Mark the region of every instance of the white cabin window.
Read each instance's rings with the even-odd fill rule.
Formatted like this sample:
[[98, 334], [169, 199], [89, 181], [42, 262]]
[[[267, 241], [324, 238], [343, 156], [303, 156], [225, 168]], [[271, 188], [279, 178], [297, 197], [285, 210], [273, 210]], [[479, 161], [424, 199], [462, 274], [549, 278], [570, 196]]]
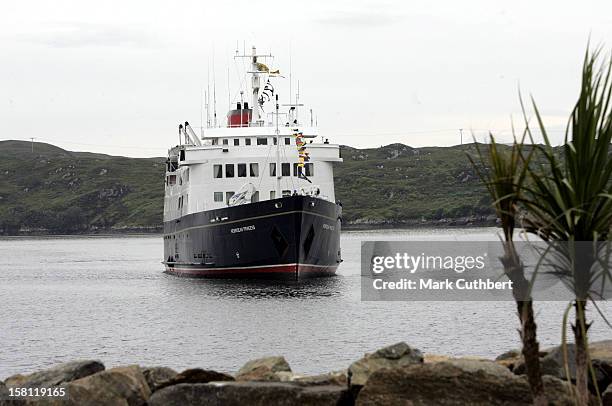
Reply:
[[305, 166], [305, 175], [308, 176], [314, 176], [314, 164], [312, 163], [306, 163]]
[[222, 165], [218, 164], [214, 164], [216, 165], [213, 165], [213, 172], [214, 178], [222, 178], [223, 176], [223, 172]]
[[234, 164], [226, 164], [225, 167], [225, 174], [226, 178], [230, 178], [234, 177]]
[[298, 166], [298, 163], [294, 163], [293, 166], [293, 175], [297, 177], [303, 172], [302, 167]]
[[231, 197], [236, 193], [232, 191], [229, 192], [226, 192], [226, 204], [229, 204], [229, 201]]
[[250, 163], [250, 176], [253, 177], [257, 177], [259, 176], [258, 163]]
[[254, 203], [259, 201], [259, 193], [260, 192], [256, 191], [252, 194], [251, 199], [251, 203]]
[[171, 185], [175, 185], [176, 183], [176, 175], [170, 175], [168, 178], [168, 184]]
[[277, 138], [275, 137], [273, 137], [273, 144], [276, 145], [277, 145]]
[[214, 202], [223, 202], [223, 192], [214, 192]]
[[285, 141], [285, 145], [290, 145], [290, 138], [285, 138], [284, 141]]
[[291, 191], [289, 190], [283, 190], [282, 192], [282, 196], [284, 197], [289, 196], [291, 196]]
[[233, 145], [235, 146], [239, 146], [240, 145], [239, 140], [240, 139], [234, 139], [233, 141]]
[[243, 164], [237, 164], [237, 176], [240, 177], [246, 177], [247, 175], [247, 169], [246, 164], [242, 163]]
[[288, 163], [282, 163], [281, 170], [282, 168], [282, 176], [291, 176], [291, 171], [290, 164]]
[[212, 141], [212, 145], [218, 145], [218, 138], [213, 138]]
[[268, 141], [267, 138], [257, 138], [257, 145], [268, 145]]
[[245, 141], [245, 145], [250, 146], [251, 144], [251, 140], [250, 138], [246, 138]]
[[276, 163], [270, 163], [270, 176], [274, 177], [275, 175], [276, 177]]
[[228, 145], [229, 142], [228, 139], [223, 139], [222, 142], [223, 145]]
[[272, 200], [276, 198], [275, 193], [275, 191], [270, 191], [270, 200]]

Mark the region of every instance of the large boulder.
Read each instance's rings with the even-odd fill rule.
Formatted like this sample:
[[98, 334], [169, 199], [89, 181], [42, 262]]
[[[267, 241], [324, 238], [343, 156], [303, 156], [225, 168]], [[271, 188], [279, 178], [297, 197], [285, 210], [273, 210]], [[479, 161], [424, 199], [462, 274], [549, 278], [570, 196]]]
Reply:
[[76, 361], [60, 364], [51, 368], [33, 373], [28, 375], [15, 375], [8, 378], [5, 381], [6, 386], [10, 387], [31, 388], [39, 387], [40, 388], [46, 388], [56, 386], [88, 376], [104, 370], [105, 368], [101, 362], [94, 360], [84, 360], [82, 361]]
[[[445, 361], [390, 369], [381, 369], [373, 373], [359, 393], [356, 402], [357, 406], [370, 406], [403, 405], [420, 406], [431, 405], [450, 406], [470, 404], [474, 406], [497, 405], [532, 405], [532, 400], [528, 384], [525, 378], [514, 375], [506, 368], [499, 365], [493, 366], [481, 361], [477, 363], [460, 360], [454, 362]], [[554, 377], [546, 376], [544, 379], [545, 389], [551, 404], [558, 405], [574, 405], [572, 398], [566, 383]]]
[[[11, 405], [18, 405], [22, 402], [16, 401], [10, 401], [9, 398], [9, 391], [5, 384], [0, 380], [0, 406]], [[12, 402], [14, 403], [9, 403]]]
[[514, 375], [508, 368], [493, 361], [481, 359], [461, 358], [450, 358], [443, 363], [457, 367], [466, 372], [471, 373], [482, 373], [501, 377], [514, 378]]
[[[603, 392], [612, 381], [612, 340], [605, 340], [607, 341], [594, 342], [590, 344], [589, 349], [599, 390]], [[560, 379], [567, 379], [565, 368], [564, 353], [562, 345], [547, 350], [545, 355], [540, 358], [540, 363], [542, 374], [554, 376]], [[567, 358], [571, 381], [575, 381], [576, 375], [576, 364], [575, 359], [576, 347], [573, 343], [567, 344]], [[513, 372], [519, 375], [526, 375], [526, 367], [524, 361], [523, 360], [514, 367]], [[589, 373], [589, 379], [592, 386], [591, 377]]]
[[141, 368], [142, 372], [149, 387], [152, 392], [156, 390], [161, 384], [174, 378], [178, 375], [178, 372], [170, 368], [166, 367], [145, 367]]
[[346, 387], [348, 386], [348, 373], [347, 369], [342, 371], [336, 371], [318, 375], [308, 376], [300, 376], [293, 379], [290, 381], [303, 385], [334, 385]]
[[603, 392], [608, 386], [612, 385], [612, 340], [605, 340], [591, 343], [589, 347], [590, 354], [594, 368], [602, 375], [598, 380], [599, 387]]
[[206, 383], [216, 381], [234, 381], [234, 378], [230, 375], [210, 370], [206, 370], [198, 368], [193, 369], [188, 369], [176, 375], [165, 381], [158, 383], [151, 391], [156, 391], [166, 387], [184, 383]]
[[605, 406], [612, 406], [612, 385], [611, 385], [603, 392], [602, 397], [602, 405]]
[[49, 400], [51, 401], [41, 403], [41, 405], [54, 405], [103, 406], [121, 405], [132, 406], [140, 406], [145, 405], [151, 394], [149, 387], [141, 369], [135, 366], [120, 367], [114, 368], [62, 385], [67, 388], [68, 400], [59, 401]]
[[226, 382], [222, 383], [196, 384], [180, 384], [164, 388], [154, 393], [149, 400], [148, 406], [187, 406], [206, 405], [241, 406], [245, 405], [254, 406], [288, 406], [292, 405], [311, 406], [342, 406], [351, 404], [351, 399], [348, 394], [346, 387], [331, 385], [304, 386], [293, 383], [281, 382]]
[[408, 365], [423, 363], [423, 356], [420, 350], [412, 348], [404, 342], [400, 342], [380, 349], [371, 354], [367, 354], [362, 358], [351, 364], [348, 370], [348, 377], [351, 386], [363, 386], [366, 382], [370, 375], [374, 372], [384, 368], [396, 368]]
[[292, 373], [291, 368], [283, 356], [271, 356], [249, 361], [241, 368], [236, 375], [236, 380], [241, 381], [280, 381], [285, 374], [283, 373]]

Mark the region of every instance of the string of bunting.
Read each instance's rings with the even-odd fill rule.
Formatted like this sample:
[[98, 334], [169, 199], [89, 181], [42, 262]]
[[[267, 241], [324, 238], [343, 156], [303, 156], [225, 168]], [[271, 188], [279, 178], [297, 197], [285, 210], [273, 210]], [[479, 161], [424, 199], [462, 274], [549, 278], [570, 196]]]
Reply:
[[298, 178], [304, 179], [310, 183], [313, 183], [306, 177], [304, 169], [306, 161], [307, 163], [310, 159], [309, 154], [306, 150], [306, 143], [303, 137], [303, 133], [298, 131], [298, 129], [293, 129], [296, 142], [298, 153]]

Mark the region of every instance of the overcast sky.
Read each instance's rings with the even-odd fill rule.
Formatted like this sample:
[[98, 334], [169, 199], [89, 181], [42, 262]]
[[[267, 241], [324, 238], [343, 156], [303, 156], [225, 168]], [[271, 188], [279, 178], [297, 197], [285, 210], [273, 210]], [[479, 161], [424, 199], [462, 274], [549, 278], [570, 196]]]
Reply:
[[[242, 1], [66, 1], [3, 1], [0, 16], [0, 139], [36, 139], [70, 149], [134, 156], [164, 156], [168, 147], [176, 144], [178, 123], [186, 120], [199, 127], [202, 90], [215, 73], [218, 117], [224, 117], [228, 104], [228, 67], [232, 98], [238, 89], [237, 66], [233, 58], [237, 43], [275, 54], [272, 66], [288, 76], [290, 54], [294, 85], [299, 78], [301, 101], [313, 108], [322, 134], [334, 142], [360, 147], [373, 147], [398, 141], [413, 146], [459, 144], [459, 128], [463, 128], [466, 140], [472, 130], [480, 138], [490, 129], [503, 140], [510, 140], [511, 116], [520, 127], [519, 85], [525, 95], [533, 94], [554, 136], [559, 140], [578, 90], [580, 69], [589, 35], [592, 43], [612, 48], [612, 1], [524, 1], [500, 2], [480, 0], [446, 1]], [[276, 80], [281, 98], [287, 98], [288, 78]]]

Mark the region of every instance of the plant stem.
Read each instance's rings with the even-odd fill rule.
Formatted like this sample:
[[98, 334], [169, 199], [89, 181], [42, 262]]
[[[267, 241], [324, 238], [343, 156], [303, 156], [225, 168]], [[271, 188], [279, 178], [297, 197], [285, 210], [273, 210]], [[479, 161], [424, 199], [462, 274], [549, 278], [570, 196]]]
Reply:
[[586, 300], [576, 300], [575, 305], [575, 324], [573, 327], [575, 338], [576, 354], [575, 352], [576, 370], [576, 385], [578, 405], [583, 406], [587, 406], [589, 401], [588, 378], [588, 358], [587, 347], [588, 343], [587, 338], [587, 331], [585, 314], [586, 306]]
[[535, 320], [533, 309], [533, 303], [531, 299], [526, 301], [517, 301], [517, 307], [521, 324], [521, 331], [523, 347], [522, 351], [525, 361], [527, 376], [533, 398], [533, 404], [536, 406], [545, 406], [549, 404], [545, 395], [541, 372], [539, 354], [539, 344], [536, 337], [537, 326]]

